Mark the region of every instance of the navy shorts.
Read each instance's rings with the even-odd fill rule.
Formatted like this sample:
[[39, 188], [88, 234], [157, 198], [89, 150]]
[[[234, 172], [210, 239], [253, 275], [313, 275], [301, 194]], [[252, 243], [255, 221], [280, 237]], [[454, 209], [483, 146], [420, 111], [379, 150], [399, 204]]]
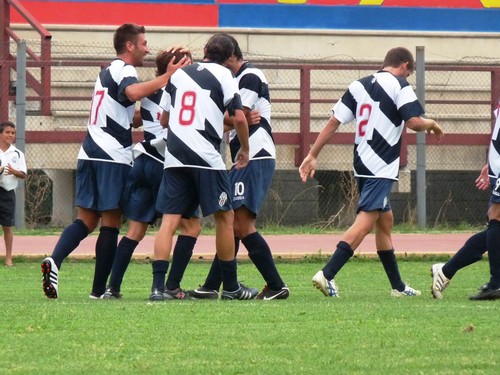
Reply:
[[161, 183], [156, 206], [157, 211], [166, 214], [180, 214], [184, 217], [191, 217], [200, 205], [203, 216], [207, 216], [217, 211], [228, 211], [232, 209], [231, 200], [231, 191], [228, 172], [224, 170], [218, 170], [184, 167], [164, 168], [162, 183]]
[[76, 206], [99, 212], [112, 210], [120, 208], [121, 199], [124, 191], [131, 166], [123, 164], [89, 160], [78, 160], [76, 178]]
[[259, 159], [255, 160], [251, 160], [246, 168], [238, 169], [234, 167], [230, 171], [229, 175], [232, 187], [233, 210], [244, 206], [256, 216], [258, 215], [261, 206], [264, 200], [270, 185], [274, 174], [276, 163], [275, 159]]
[[367, 212], [372, 211], [379, 211], [386, 212], [391, 210], [389, 198], [394, 180], [381, 178], [356, 178], [358, 185], [358, 190], [360, 195], [357, 208], [357, 214], [361, 211]]
[[124, 215], [129, 219], [139, 222], [152, 224], [161, 214], [156, 211], [155, 207], [159, 189], [163, 174], [163, 163], [150, 157], [145, 154], [141, 154], [135, 159], [134, 164], [129, 174], [125, 190], [123, 196], [123, 203], [122, 203]]
[[15, 209], [16, 197], [14, 189], [9, 191], [6, 190], [0, 187], [0, 225], [7, 227], [14, 227]]

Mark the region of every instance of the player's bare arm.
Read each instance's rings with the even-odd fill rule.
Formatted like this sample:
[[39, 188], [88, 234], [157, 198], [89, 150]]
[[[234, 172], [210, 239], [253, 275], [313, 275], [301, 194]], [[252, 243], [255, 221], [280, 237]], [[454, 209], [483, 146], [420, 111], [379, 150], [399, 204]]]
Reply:
[[443, 130], [435, 120], [431, 119], [424, 118], [419, 116], [416, 116], [411, 118], [405, 123], [407, 127], [416, 132], [421, 131], [426, 131], [429, 133], [433, 133], [439, 143], [442, 141], [444, 134]]
[[190, 64], [187, 56], [185, 56], [176, 64], [173, 58], [168, 65], [167, 70], [165, 73], [149, 81], [135, 83], [126, 87], [125, 92], [127, 98], [131, 101], [137, 101], [142, 99], [152, 94], [158, 90], [164, 87], [168, 82], [173, 73], [178, 69]]
[[306, 157], [301, 164], [299, 168], [299, 173], [301, 178], [303, 182], [306, 182], [308, 177], [314, 177], [314, 174], [317, 167], [317, 158], [320, 152], [323, 148], [330, 140], [338, 129], [340, 125], [339, 120], [332, 115], [318, 136], [314, 144]]
[[233, 120], [233, 126], [236, 131], [241, 146], [235, 158], [235, 164], [237, 169], [243, 168], [247, 166], [249, 161], [249, 136], [248, 125], [245, 116], [244, 111], [240, 109], [236, 109], [234, 113]]

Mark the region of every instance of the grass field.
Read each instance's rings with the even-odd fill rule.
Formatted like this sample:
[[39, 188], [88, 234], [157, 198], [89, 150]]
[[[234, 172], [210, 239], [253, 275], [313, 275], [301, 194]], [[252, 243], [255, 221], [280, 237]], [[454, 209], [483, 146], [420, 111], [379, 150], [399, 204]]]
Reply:
[[[47, 301], [42, 292], [39, 261], [18, 261], [13, 268], [0, 267], [1, 331], [0, 373], [27, 374], [59, 373], [64, 374], [138, 374], [143, 373], [176, 374], [500, 374], [500, 301], [472, 302], [467, 297], [488, 279], [488, 262], [482, 261], [463, 270], [457, 274], [442, 300], [434, 300], [429, 293], [431, 260], [419, 259], [400, 262], [400, 269], [405, 281], [424, 292], [422, 297], [396, 299], [390, 296], [390, 288], [379, 262], [367, 259], [352, 259], [337, 277], [341, 299], [327, 298], [311, 286], [311, 277], [325, 262], [278, 262], [278, 268], [291, 290], [290, 299], [283, 301], [173, 301], [158, 303], [148, 303], [151, 279], [151, 265], [135, 261], [131, 264], [123, 285], [123, 299], [112, 301], [88, 300], [94, 265], [89, 261], [66, 261], [60, 273], [60, 299]], [[195, 287], [202, 282], [209, 267], [208, 263], [196, 262], [189, 266], [183, 284], [186, 289]], [[239, 279], [250, 286], [263, 287], [263, 282], [251, 263], [240, 263]]]

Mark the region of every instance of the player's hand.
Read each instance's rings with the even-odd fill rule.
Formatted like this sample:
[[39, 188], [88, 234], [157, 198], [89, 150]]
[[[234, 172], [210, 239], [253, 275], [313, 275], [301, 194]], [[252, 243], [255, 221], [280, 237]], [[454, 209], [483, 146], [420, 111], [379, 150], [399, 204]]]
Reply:
[[432, 132], [436, 138], [438, 142], [441, 142], [443, 140], [444, 134], [443, 130], [442, 129], [436, 121], [434, 121], [434, 123], [432, 127], [428, 130], [428, 134]]
[[306, 182], [308, 177], [313, 178], [317, 167], [317, 159], [310, 155], [308, 155], [303, 161], [299, 167], [299, 171], [300, 177], [303, 182]]
[[248, 125], [250, 126], [259, 124], [261, 119], [260, 113], [256, 110], [251, 110], [246, 113], [246, 117]]
[[480, 190], [487, 190], [490, 186], [490, 184], [488, 174], [488, 165], [485, 165], [482, 169], [479, 176], [478, 177], [475, 181], [475, 183], [476, 187]]
[[235, 167], [236, 169], [240, 169], [244, 168], [248, 165], [249, 161], [249, 152], [241, 149], [241, 147], [235, 158]]
[[178, 45], [173, 45], [175, 46], [171, 46], [166, 49], [166, 52], [169, 52], [174, 53], [178, 51], [187, 55], [191, 55], [191, 52], [189, 48], [184, 46]]

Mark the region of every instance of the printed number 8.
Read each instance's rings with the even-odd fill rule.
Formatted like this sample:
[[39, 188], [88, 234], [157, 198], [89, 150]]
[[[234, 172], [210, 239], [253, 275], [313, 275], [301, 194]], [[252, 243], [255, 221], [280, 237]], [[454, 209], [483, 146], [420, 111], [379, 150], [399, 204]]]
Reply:
[[179, 123], [184, 126], [188, 126], [192, 124], [195, 116], [196, 92], [188, 91], [183, 94], [181, 101], [181, 108], [179, 116]]

